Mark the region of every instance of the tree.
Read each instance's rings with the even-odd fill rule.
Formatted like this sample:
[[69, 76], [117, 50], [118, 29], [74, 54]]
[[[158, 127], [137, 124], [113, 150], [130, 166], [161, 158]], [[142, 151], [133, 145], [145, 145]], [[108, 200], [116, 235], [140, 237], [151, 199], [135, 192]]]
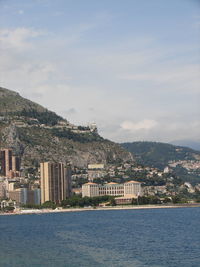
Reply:
[[42, 208], [48, 208], [55, 209], [56, 208], [56, 204], [53, 202], [51, 201], [47, 201], [42, 204]]

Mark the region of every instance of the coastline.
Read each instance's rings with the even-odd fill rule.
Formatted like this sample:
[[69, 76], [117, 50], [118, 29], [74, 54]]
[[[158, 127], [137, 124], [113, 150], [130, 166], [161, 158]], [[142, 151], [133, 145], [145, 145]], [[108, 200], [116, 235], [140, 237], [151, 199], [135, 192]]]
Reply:
[[176, 208], [189, 208], [200, 207], [200, 203], [192, 203], [190, 204], [186, 203], [188, 204], [184, 204], [164, 205], [148, 205], [128, 206], [116, 206], [100, 207], [92, 208], [94, 207], [81, 208], [77, 208], [57, 209], [54, 210], [50, 209], [29, 209], [19, 210], [15, 212], [11, 213], [0, 213], [0, 216], [13, 215], [26, 215], [35, 214], [40, 215], [50, 213], [54, 213], [73, 212], [94, 211], [98, 211], [107, 210], [107, 211], [112, 210], [132, 210], [151, 209], [157, 209]]

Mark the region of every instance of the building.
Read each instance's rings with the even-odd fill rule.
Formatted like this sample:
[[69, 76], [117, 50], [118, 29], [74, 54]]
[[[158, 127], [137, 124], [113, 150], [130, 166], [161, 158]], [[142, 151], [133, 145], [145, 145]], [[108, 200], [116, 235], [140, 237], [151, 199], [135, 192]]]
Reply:
[[62, 163], [45, 162], [40, 164], [41, 184], [41, 203], [43, 203], [47, 201], [52, 201], [56, 203], [60, 203], [63, 200], [70, 196], [71, 192], [71, 170], [70, 166], [67, 166]]
[[82, 194], [82, 188], [73, 188], [72, 191], [73, 194], [78, 195]]
[[40, 197], [41, 192], [39, 188], [31, 190], [27, 188], [19, 188], [8, 192], [9, 196], [10, 199], [16, 202], [17, 205], [29, 204], [34, 205], [39, 205], [41, 204]]
[[0, 199], [4, 199], [7, 198], [8, 185], [8, 181], [6, 179], [2, 178], [0, 180]]
[[23, 188], [20, 188], [16, 189], [12, 190], [14, 191], [10, 191], [8, 192], [9, 196], [10, 199], [16, 202], [17, 205], [24, 204], [26, 204], [27, 197], [27, 193], [26, 190], [28, 189]]
[[93, 182], [93, 180], [98, 178], [102, 178], [106, 175], [106, 171], [102, 170], [89, 170], [87, 171], [88, 175], [88, 180], [92, 182]]
[[116, 205], [133, 204], [132, 203], [133, 197], [126, 197], [122, 196], [124, 197], [116, 197], [115, 200]]
[[91, 197], [108, 195], [113, 196], [123, 196], [133, 198], [135, 198], [142, 195], [141, 184], [140, 182], [134, 181], [130, 181], [123, 184], [120, 184], [112, 182], [107, 184], [102, 185], [90, 182], [83, 185], [82, 186], [82, 196], [84, 197], [86, 196]]
[[14, 156], [12, 152], [12, 149], [3, 149], [0, 151], [1, 165], [1, 172], [2, 176], [9, 177], [9, 178], [18, 177], [20, 176], [20, 161], [19, 157]]
[[88, 169], [104, 169], [104, 164], [88, 164]]
[[0, 155], [1, 153], [1, 172], [3, 176], [9, 176], [10, 170], [12, 170], [12, 150], [10, 149], [2, 149]]
[[40, 205], [41, 203], [41, 189], [40, 188], [36, 188], [33, 190], [34, 194], [34, 204], [36, 205]]
[[19, 172], [20, 170], [20, 161], [19, 157], [13, 156], [12, 157], [12, 171], [15, 172]]
[[104, 164], [88, 164], [88, 172], [87, 170], [88, 175], [88, 179], [90, 182], [94, 182], [92, 181], [97, 178], [101, 178], [105, 176], [106, 174], [105, 170], [104, 169]]

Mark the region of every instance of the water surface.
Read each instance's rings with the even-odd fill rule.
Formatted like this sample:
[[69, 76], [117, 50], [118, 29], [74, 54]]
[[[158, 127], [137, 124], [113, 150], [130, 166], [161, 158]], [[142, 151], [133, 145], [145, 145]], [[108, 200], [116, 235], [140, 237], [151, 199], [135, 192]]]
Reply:
[[76, 266], [126, 266], [141, 267], [145, 266], [156, 267], [200, 267], [200, 208], [179, 208], [175, 209], [127, 210], [93, 211], [75, 212], [35, 215], [0, 216], [0, 239], [1, 243], [0, 252], [0, 266], [55, 266], [67, 266], [71, 267]]

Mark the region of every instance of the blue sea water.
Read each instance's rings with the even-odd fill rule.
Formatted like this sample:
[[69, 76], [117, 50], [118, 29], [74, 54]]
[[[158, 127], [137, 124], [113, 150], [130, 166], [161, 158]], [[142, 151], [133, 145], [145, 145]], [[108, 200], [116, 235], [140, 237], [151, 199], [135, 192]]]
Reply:
[[42, 266], [54, 267], [67, 266], [71, 267], [80, 266], [124, 266], [141, 267], [145, 266], [156, 267], [200, 267], [200, 208], [178, 208], [176, 209], [127, 210], [93, 211], [76, 212], [35, 215], [0, 216], [0, 266]]

